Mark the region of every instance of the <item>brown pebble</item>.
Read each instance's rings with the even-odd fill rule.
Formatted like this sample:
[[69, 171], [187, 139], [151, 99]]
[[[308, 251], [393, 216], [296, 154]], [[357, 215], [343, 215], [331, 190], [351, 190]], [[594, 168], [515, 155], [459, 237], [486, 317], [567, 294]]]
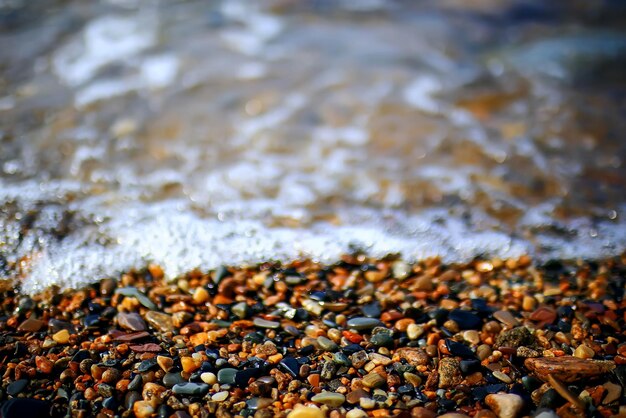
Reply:
[[615, 367], [615, 362], [608, 360], [601, 360], [583, 359], [571, 356], [564, 356], [560, 357], [527, 358], [523, 364], [537, 375], [536, 376], [545, 381], [550, 375], [564, 382], [568, 383], [583, 379], [602, 375], [611, 372]]

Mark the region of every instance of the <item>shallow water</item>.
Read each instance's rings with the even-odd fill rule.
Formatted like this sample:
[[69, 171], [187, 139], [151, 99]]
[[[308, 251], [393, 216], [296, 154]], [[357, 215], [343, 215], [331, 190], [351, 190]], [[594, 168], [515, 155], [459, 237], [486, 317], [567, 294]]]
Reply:
[[505, 257], [530, 253], [539, 258], [600, 258], [626, 250], [625, 194], [626, 58], [626, 8], [616, 1], [574, 5], [570, 2], [474, 1], [401, 2], [365, 1], [312, 1], [224, 2], [109, 0], [88, 5], [83, 2], [0, 3], [0, 275], [21, 275], [23, 290], [31, 293], [53, 282], [69, 288], [154, 261], [172, 276], [192, 268], [304, 257], [330, 262], [346, 251], [363, 250], [374, 256], [397, 253], [410, 260], [435, 255], [457, 262], [479, 255]]

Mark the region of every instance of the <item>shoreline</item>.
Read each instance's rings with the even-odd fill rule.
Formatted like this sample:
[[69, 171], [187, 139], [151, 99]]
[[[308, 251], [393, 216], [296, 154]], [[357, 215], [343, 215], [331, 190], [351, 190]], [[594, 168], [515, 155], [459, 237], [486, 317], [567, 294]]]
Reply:
[[625, 415], [626, 353], [624, 285], [626, 278], [626, 255], [599, 261], [562, 263], [557, 260], [537, 267], [528, 256], [507, 260], [478, 260], [462, 264], [443, 264], [437, 258], [409, 264], [394, 258], [375, 260], [360, 256], [346, 256], [331, 266], [301, 260], [288, 264], [267, 263], [245, 268], [225, 267], [209, 272], [192, 271], [172, 282], [165, 282], [161, 268], [154, 265], [79, 289], [61, 292], [52, 288], [31, 297], [16, 293], [12, 287], [3, 286], [0, 320], [0, 373], [3, 377], [0, 393], [0, 416], [7, 418], [28, 413], [32, 416], [165, 417], [209, 416], [228, 417], [378, 417], [397, 416], [430, 417], [456, 413], [455, 417], [598, 416]]

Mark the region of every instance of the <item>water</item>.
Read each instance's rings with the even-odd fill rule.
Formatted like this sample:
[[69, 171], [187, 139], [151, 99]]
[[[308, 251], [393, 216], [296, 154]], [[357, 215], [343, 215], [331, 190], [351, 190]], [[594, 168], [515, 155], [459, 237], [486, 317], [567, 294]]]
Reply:
[[350, 1], [195, 2], [112, 0], [98, 2], [0, 2], [0, 276], [19, 277], [23, 291], [34, 292], [50, 284], [73, 287], [155, 261], [171, 276], [199, 267], [309, 257], [330, 263], [343, 253], [358, 250], [377, 256], [398, 253], [409, 260], [438, 255], [449, 261], [461, 261], [479, 255], [506, 257], [529, 253], [538, 258], [601, 258], [626, 250], [625, 90], [626, 10], [618, 1], [585, 3], [529, 1], [416, 2]]

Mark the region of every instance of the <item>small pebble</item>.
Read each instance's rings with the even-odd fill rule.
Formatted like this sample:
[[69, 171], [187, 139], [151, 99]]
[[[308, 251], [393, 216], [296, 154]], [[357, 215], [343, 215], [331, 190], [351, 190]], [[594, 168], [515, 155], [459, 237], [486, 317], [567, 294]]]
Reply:
[[64, 329], [64, 330], [59, 331], [52, 336], [52, 338], [56, 343], [61, 344], [65, 344], [69, 343], [70, 335], [69, 331]]

